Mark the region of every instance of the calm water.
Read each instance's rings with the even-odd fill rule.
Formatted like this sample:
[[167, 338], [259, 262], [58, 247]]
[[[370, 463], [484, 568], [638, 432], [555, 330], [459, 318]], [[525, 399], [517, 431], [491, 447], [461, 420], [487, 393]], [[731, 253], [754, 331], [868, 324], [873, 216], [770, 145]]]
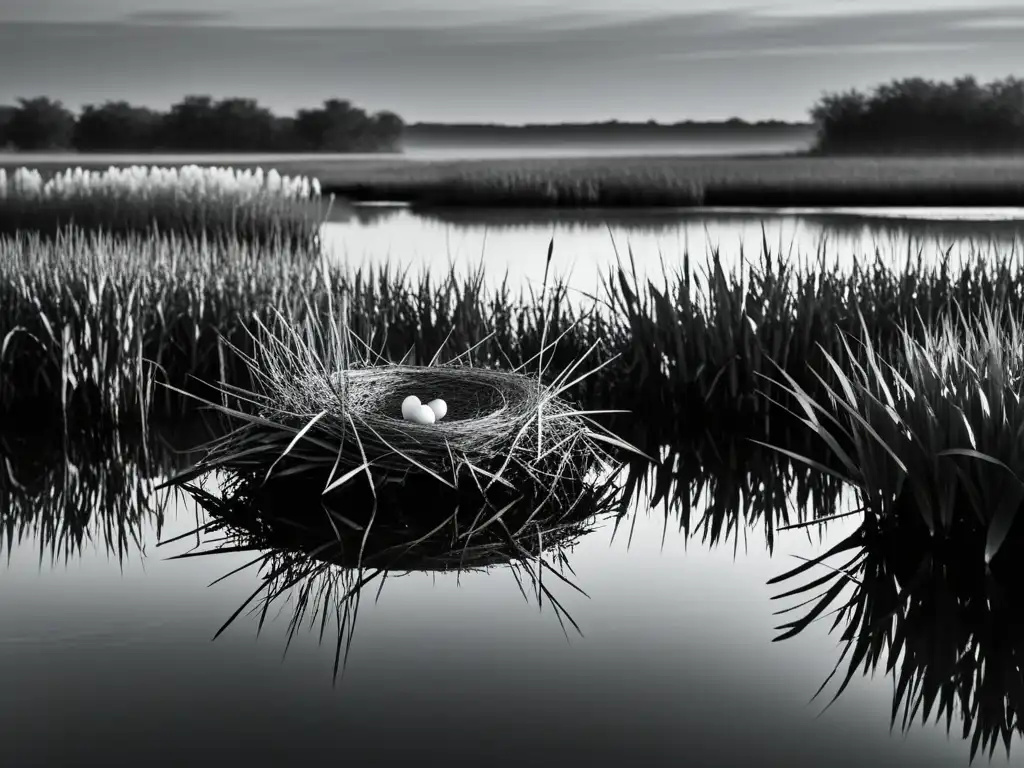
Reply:
[[[794, 639], [772, 643], [778, 618], [768, 579], [850, 533], [856, 518], [832, 523], [821, 538], [797, 530], [781, 532], [772, 555], [759, 525], [715, 546], [681, 536], [673, 517], [635, 505], [618, 528], [605, 521], [565, 551], [575, 582], [587, 596], [549, 577], [547, 585], [583, 632], [563, 634], [549, 602], [540, 610], [527, 581], [525, 597], [507, 567], [457, 574], [416, 572], [388, 581], [361, 603], [345, 674], [334, 684], [336, 632], [331, 624], [318, 644], [317, 625], [301, 627], [286, 653], [290, 606], [271, 610], [259, 637], [256, 617], [245, 613], [215, 640], [211, 637], [261, 584], [252, 567], [213, 584], [254, 557], [232, 552], [172, 560], [202, 547], [190, 532], [204, 515], [191, 500], [174, 496], [163, 506], [156, 494], [138, 508], [137, 539], [122, 562], [105, 543], [104, 530], [118, 528], [115, 498], [135, 477], [128, 457], [95, 472], [80, 460], [78, 472], [64, 473], [55, 454], [41, 465], [7, 452], [7, 465], [35, 491], [28, 494], [5, 483], [6, 520], [25, 524], [25, 536], [9, 547], [0, 589], [0, 708], [5, 766], [294, 765], [297, 759], [342, 759], [351, 765], [382, 766], [478, 761], [491, 765], [559, 765], [856, 766], [964, 766], [968, 744], [930, 724], [890, 736], [891, 681], [858, 676], [836, 704], [819, 717], [826, 699], [807, 702], [839, 658], [840, 647], [823, 622]], [[47, 501], [68, 482], [66, 497], [95, 506], [89, 524], [46, 526], [57, 506]], [[61, 531], [86, 532], [86, 544], [68, 555], [58, 545]]]
[[[304, 759], [344, 759], [348, 764], [374, 766], [480, 760], [492, 765], [597, 765], [820, 766], [965, 766], [968, 746], [938, 726], [916, 726], [905, 736], [889, 734], [890, 681], [858, 677], [834, 706], [818, 718], [826, 700], [807, 702], [838, 659], [839, 647], [822, 622], [796, 638], [773, 644], [776, 604], [765, 581], [852, 531], [852, 523], [833, 523], [822, 540], [797, 531], [782, 533], [772, 556], [756, 527], [716, 547], [683, 538], [663, 514], [636, 507], [617, 531], [608, 523], [583, 536], [566, 556], [586, 597], [551, 578], [547, 584], [584, 633], [564, 635], [550, 606], [525, 597], [507, 568], [457, 575], [418, 573], [391, 579], [361, 606], [346, 674], [333, 685], [336, 634], [330, 624], [320, 645], [316, 628], [301, 628], [285, 654], [290, 609], [272, 610], [258, 639], [256, 619], [245, 614], [214, 642], [212, 635], [260, 584], [252, 568], [215, 583], [253, 556], [228, 553], [172, 560], [196, 546], [195, 537], [156, 547], [196, 527], [197, 507], [182, 497], [165, 508], [162, 531], [156, 531], [156, 501], [143, 508], [139, 549], [132, 545], [123, 564], [100, 542], [108, 515], [102, 510], [86, 529], [96, 538], [79, 552], [53, 562], [53, 536], [30, 534], [12, 547], [0, 586], [0, 717], [5, 766], [223, 765], [282, 766]], [[44, 529], [48, 504], [19, 505], [5, 496], [31, 530]]]
[[405, 206], [375, 205], [341, 211], [324, 227], [325, 243], [335, 258], [357, 265], [389, 261], [409, 267], [411, 273], [446, 271], [450, 262], [463, 267], [482, 263], [496, 283], [507, 274], [511, 285], [542, 282], [548, 245], [554, 239], [553, 273], [565, 276], [580, 290], [593, 291], [603, 273], [631, 251], [639, 273], [661, 275], [660, 264], [679, 265], [687, 252], [698, 267], [712, 248], [718, 247], [727, 267], [760, 255], [765, 239], [772, 252], [812, 258], [821, 250], [829, 261], [846, 267], [876, 253], [895, 263], [920, 250], [928, 260], [947, 252], [961, 256], [975, 249], [988, 253], [1021, 253], [1024, 237], [1024, 209], [876, 209], [705, 211], [652, 209], [639, 211], [526, 211], [434, 210], [417, 212]]
[[[951, 737], [943, 725], [913, 725], [906, 735], [888, 730], [893, 684], [881, 671], [872, 679], [859, 674], [835, 704], [818, 717], [835, 688], [809, 704], [843, 650], [826, 619], [794, 638], [774, 643], [781, 607], [767, 581], [851, 532], [856, 517], [828, 526], [823, 540], [799, 531], [783, 532], [770, 553], [761, 527], [747, 529], [740, 540], [711, 545], [677, 534], [675, 520], [638, 504], [619, 531], [607, 523], [582, 537], [566, 556], [584, 596], [551, 578], [546, 582], [584, 633], [565, 636], [551, 607], [524, 596], [507, 566], [465, 575], [417, 573], [389, 580], [362, 601], [346, 673], [334, 684], [335, 630], [302, 627], [285, 653], [291, 609], [272, 610], [257, 637], [258, 618], [245, 613], [214, 641], [213, 635], [261, 583], [253, 568], [212, 583], [252, 559], [251, 555], [227, 553], [175, 560], [196, 545], [193, 537], [156, 547], [193, 529], [203, 514], [186, 498], [172, 501], [159, 527], [151, 505], [123, 564], [103, 542], [109, 514], [95, 514], [83, 551], [53, 558], [52, 542], [68, 508], [45, 501], [81, 473], [65, 474], [53, 456], [45, 462], [38, 498], [26, 503], [8, 477], [0, 486], [0, 520], [26, 523], [24, 535], [0, 538], [4, 563], [0, 586], [0, 763], [13, 766], [290, 765], [309, 758], [369, 766], [477, 762], [490, 765], [903, 766], [965, 766], [969, 750], [955, 718]], [[419, 271], [483, 259], [489, 273], [539, 281], [548, 240], [555, 238], [558, 269], [584, 288], [629, 245], [644, 270], [715, 243], [732, 259], [740, 244], [756, 255], [763, 233], [771, 244], [810, 252], [824, 239], [842, 260], [884, 247], [905, 254], [908, 236], [931, 253], [976, 242], [1002, 250], [1016, 246], [1024, 232], [1024, 211], [944, 212], [772, 212], [724, 213], [644, 212], [621, 216], [597, 213], [414, 213], [406, 209], [373, 207], [327, 225], [327, 239], [337, 258], [374, 260], [387, 255]], [[115, 460], [99, 471], [109, 503], [131, 461]], [[23, 453], [5, 448], [7, 465], [24, 484]], [[86, 510], [100, 510], [102, 502], [86, 493], [75, 497]], [[1024, 766], [1024, 752], [1015, 747], [1010, 764]]]

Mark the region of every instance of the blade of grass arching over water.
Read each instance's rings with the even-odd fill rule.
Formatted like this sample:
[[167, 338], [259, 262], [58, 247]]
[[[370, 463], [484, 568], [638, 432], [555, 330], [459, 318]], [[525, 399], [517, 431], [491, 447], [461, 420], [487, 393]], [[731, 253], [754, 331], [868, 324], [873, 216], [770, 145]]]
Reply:
[[858, 531], [835, 545], [824, 553], [804, 562], [799, 566], [769, 580], [765, 584], [773, 585], [797, 576], [821, 564], [826, 560], [838, 554], [863, 546], [863, 534]]
[[362, 423], [367, 427], [382, 444], [388, 448], [390, 452], [401, 457], [422, 471], [430, 475], [449, 488], [454, 488], [453, 484], [432, 469], [418, 461], [409, 454], [398, 449], [381, 436], [379, 432], [369, 423], [361, 419]]
[[322, 410], [314, 416], [296, 433], [283, 452], [274, 461], [268, 468], [264, 478], [264, 483], [269, 479], [274, 469], [292, 450], [295, 446], [312, 428], [320, 419], [327, 415], [328, 411]]
[[323, 490], [321, 495], [325, 495], [349, 482], [352, 478], [361, 473], [368, 470], [370, 466], [374, 465], [375, 460], [363, 463], [348, 471], [338, 479], [329, 478], [329, 484]]

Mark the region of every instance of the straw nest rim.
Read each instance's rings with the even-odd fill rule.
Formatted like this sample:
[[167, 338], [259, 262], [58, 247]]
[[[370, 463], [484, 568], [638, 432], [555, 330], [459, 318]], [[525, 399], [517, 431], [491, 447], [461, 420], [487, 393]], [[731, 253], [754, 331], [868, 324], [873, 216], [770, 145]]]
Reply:
[[[563, 469], [576, 470], [598, 453], [582, 416], [552, 388], [529, 374], [463, 365], [419, 366], [389, 365], [357, 368], [301, 377], [270, 410], [270, 419], [287, 412], [306, 420], [321, 413], [315, 428], [318, 435], [325, 432], [347, 443], [342, 463], [371, 463], [380, 468], [410, 470], [410, 458], [431, 470], [453, 470], [463, 463], [481, 467], [512, 464], [534, 467], [549, 461], [561, 462]], [[438, 397], [447, 403], [447, 415], [432, 425], [403, 420], [401, 404], [408, 395], [416, 395], [424, 404]]]

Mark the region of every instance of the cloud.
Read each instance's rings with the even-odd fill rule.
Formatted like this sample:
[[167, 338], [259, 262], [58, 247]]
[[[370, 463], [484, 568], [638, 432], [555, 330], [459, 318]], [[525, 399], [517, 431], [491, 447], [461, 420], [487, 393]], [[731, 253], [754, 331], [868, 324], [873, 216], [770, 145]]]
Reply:
[[123, 22], [129, 24], [179, 26], [189, 26], [230, 21], [235, 17], [225, 12], [194, 10], [151, 10], [149, 11], [138, 11], [126, 14], [122, 18]]
[[673, 53], [663, 55], [664, 59], [697, 60], [738, 59], [772, 57], [793, 57], [835, 55], [865, 55], [962, 51], [976, 49], [981, 44], [975, 43], [907, 43], [894, 42], [888, 43], [841, 44], [837, 45], [803, 45], [766, 48], [726, 49]]
[[[299, 0], [288, 16], [273, 0], [204, 0], [204, 11], [172, 11], [171, 0], [147, 0], [149, 13], [124, 14], [142, 8], [143, 0], [95, 0], [88, 8], [108, 15], [85, 23], [0, 23], [0, 104], [23, 95], [48, 94], [74, 105], [116, 98], [163, 107], [193, 91], [257, 97], [285, 113], [339, 94], [371, 109], [393, 109], [408, 119], [524, 121], [606, 119], [717, 119], [727, 117], [804, 119], [807, 107], [824, 91], [869, 87], [896, 77], [922, 76], [944, 80], [969, 73], [984, 81], [1004, 77], [1018, 65], [1020, 31], [994, 22], [1024, 14], [1000, 7], [910, 11], [898, 0], [904, 10], [840, 15], [806, 14], [781, 17], [730, 6], [708, 11], [703, 0], [676, 6], [686, 11], [649, 15], [650, 4], [638, 5], [638, 13], [597, 15], [579, 10], [580, 0], [544, 12], [513, 1], [500, 8], [492, 2], [458, 8], [447, 0], [437, 0], [436, 10], [397, 14], [398, 0], [332, 0], [331, 4]], [[59, 0], [14, 0], [57, 12]]]
[[1024, 13], [1019, 16], [995, 16], [962, 20], [955, 24], [956, 27], [967, 30], [988, 30], [1019, 29], [1024, 28]]

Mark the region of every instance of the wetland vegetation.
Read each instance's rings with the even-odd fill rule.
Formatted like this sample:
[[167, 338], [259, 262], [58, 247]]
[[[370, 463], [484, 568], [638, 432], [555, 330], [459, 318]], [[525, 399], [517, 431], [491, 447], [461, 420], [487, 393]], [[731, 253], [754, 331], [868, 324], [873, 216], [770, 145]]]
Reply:
[[[931, 161], [817, 157], [675, 162], [682, 175], [633, 160], [600, 161], [629, 181], [616, 185], [589, 174], [598, 161], [491, 166], [365, 165], [377, 186], [313, 179], [217, 169], [5, 174], [0, 252], [0, 542], [8, 554], [30, 543], [53, 561], [71, 561], [93, 543], [123, 563], [154, 529], [163, 546], [196, 542], [179, 560], [230, 561], [230, 575], [254, 567], [254, 587], [236, 611], [218, 619], [221, 635], [250, 608], [259, 632], [274, 608], [292, 607], [286, 626], [289, 646], [307, 626], [322, 640], [332, 626], [334, 674], [346, 667], [362, 591], [381, 592], [391, 575], [508, 569], [527, 598], [550, 607], [564, 630], [584, 631], [567, 598], [586, 587], [573, 570], [574, 549], [604, 523], [631, 533], [646, 511], [663, 508], [662, 547], [670, 523], [684, 540], [737, 546], [754, 530], [773, 552], [782, 533], [851, 528], [837, 543], [817, 542], [797, 569], [774, 567], [772, 585], [798, 604], [784, 608], [778, 639], [794, 640], [827, 615], [841, 631], [838, 695], [864, 670], [883, 668], [893, 677], [892, 722], [941, 717], [948, 731], [957, 718], [971, 758], [1024, 734], [1020, 720], [1019, 555], [1024, 542], [1023, 360], [1024, 270], [1021, 251], [992, 242], [930, 260], [910, 246], [898, 255], [878, 249], [841, 268], [825, 251], [785, 254], [767, 240], [733, 260], [716, 247], [640, 276], [628, 250], [604, 273], [598, 291], [582, 296], [558, 276], [535, 286], [486, 279], [486, 266], [414, 275], [392, 263], [359, 268], [326, 257], [316, 218], [330, 192], [423, 195], [417, 200], [499, 204], [696, 204], [776, 193], [778, 200], [899, 199], [1015, 198], [1024, 190], [1024, 162], [984, 158]], [[451, 418], [431, 432], [392, 415], [415, 388], [450, 389]], [[180, 456], [162, 442], [165, 427], [202, 422], [205, 443]], [[191, 501], [196, 524], [164, 537], [165, 513], [183, 497]], [[511, 494], [488, 493], [511, 478]], [[559, 255], [552, 240], [545, 265]]]

